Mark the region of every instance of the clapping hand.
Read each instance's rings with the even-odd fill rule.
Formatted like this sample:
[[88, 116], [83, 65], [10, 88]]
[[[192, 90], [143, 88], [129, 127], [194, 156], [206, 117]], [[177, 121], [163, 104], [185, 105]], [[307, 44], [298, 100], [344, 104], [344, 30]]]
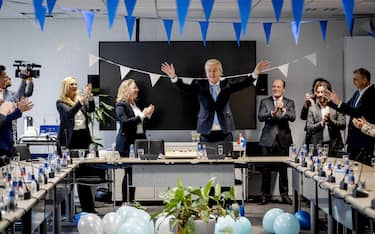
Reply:
[[31, 110], [33, 106], [32, 100], [31, 102], [28, 98], [22, 97], [18, 103], [17, 101], [17, 107], [21, 112], [25, 112]]
[[165, 63], [162, 63], [161, 67], [161, 71], [165, 73], [168, 77], [173, 78], [177, 77], [175, 72], [174, 65], [172, 64], [168, 64], [167, 62], [163, 62]]
[[325, 114], [323, 118], [323, 122], [324, 124], [328, 124], [330, 121], [330, 113], [326, 113], [328, 114]]
[[335, 105], [339, 105], [341, 101], [341, 100], [337, 95], [335, 91], [332, 91], [332, 92], [327, 89], [325, 89], [324, 92], [323, 96], [328, 100], [332, 101]]
[[151, 104], [149, 106], [143, 109], [143, 112], [146, 117], [151, 118], [152, 115], [155, 109], [155, 106]]
[[352, 123], [353, 121], [353, 125], [357, 128], [360, 129], [364, 126], [363, 125], [367, 123], [367, 120], [363, 117], [361, 118], [353, 118]]
[[14, 112], [15, 108], [16, 107], [14, 103], [7, 101], [2, 101], [0, 105], [0, 114], [1, 114], [5, 116], [13, 112]]

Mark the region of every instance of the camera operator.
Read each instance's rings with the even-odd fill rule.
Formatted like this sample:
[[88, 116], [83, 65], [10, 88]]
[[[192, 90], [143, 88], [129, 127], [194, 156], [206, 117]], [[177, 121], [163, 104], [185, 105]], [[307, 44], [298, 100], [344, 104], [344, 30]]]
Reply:
[[[5, 66], [0, 65], [0, 102], [2, 106], [5, 105], [4, 108], [10, 108], [5, 118], [2, 122], [0, 128], [0, 155], [6, 155], [9, 157], [13, 156], [14, 152], [14, 148], [13, 146], [14, 142], [13, 129], [13, 121], [21, 117], [23, 112], [27, 111], [31, 109], [33, 105], [25, 96], [24, 98], [25, 92], [21, 91], [14, 93], [6, 89], [11, 85], [10, 79], [5, 70]], [[26, 80], [23, 86], [21, 83], [21, 87], [25, 90]], [[31, 91], [27, 94], [31, 95]], [[11, 109], [14, 108], [14, 110]]]
[[22, 70], [21, 73], [25, 75], [25, 76], [24, 80], [23, 78], [17, 92], [14, 92], [7, 89], [12, 85], [11, 79], [6, 72], [6, 69], [4, 65], [0, 65], [0, 74], [1, 78], [0, 79], [4, 79], [4, 80], [0, 86], [3, 90], [3, 99], [6, 101], [16, 102], [20, 100], [21, 97], [29, 97], [32, 95], [33, 91], [33, 81], [31, 76], [30, 75], [30, 71], [26, 70]]

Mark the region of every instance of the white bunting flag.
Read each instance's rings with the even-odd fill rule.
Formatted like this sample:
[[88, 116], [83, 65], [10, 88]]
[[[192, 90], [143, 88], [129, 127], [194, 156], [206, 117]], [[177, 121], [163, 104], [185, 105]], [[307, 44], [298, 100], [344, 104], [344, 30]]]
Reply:
[[149, 75], [150, 77], [152, 87], [154, 87], [158, 80], [159, 80], [160, 76], [159, 74], [150, 73]]
[[131, 69], [125, 66], [120, 65], [120, 69], [121, 79], [124, 79], [127, 74], [128, 74]]
[[288, 70], [289, 64], [285, 64], [283, 65], [282, 65], [278, 67], [279, 69], [283, 74], [286, 79], [288, 75]]
[[183, 82], [184, 83], [188, 85], [190, 85], [192, 83], [193, 79], [189, 78], [181, 78]]
[[316, 53], [311, 53], [313, 54], [310, 54], [304, 57], [306, 58], [313, 64], [316, 66], [317, 66], [316, 55]]
[[90, 67], [97, 63], [99, 61], [99, 57], [89, 53], [89, 65]]

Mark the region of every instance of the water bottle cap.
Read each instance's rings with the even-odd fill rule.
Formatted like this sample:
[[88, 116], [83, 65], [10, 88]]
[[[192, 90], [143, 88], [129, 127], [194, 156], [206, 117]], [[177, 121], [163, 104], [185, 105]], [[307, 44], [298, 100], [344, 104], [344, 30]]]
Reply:
[[13, 186], [17, 186], [18, 182], [17, 184], [17, 181], [13, 181], [12, 184]]
[[18, 186], [23, 186], [23, 181], [21, 180], [18, 181]]
[[15, 191], [14, 190], [10, 190], [9, 193], [9, 197], [10, 197], [14, 198], [15, 196]]

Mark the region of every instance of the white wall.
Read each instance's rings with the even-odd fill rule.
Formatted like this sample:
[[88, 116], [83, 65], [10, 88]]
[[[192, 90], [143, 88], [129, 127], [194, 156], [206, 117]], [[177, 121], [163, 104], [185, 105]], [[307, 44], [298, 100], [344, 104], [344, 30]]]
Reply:
[[[47, 19], [44, 32], [40, 32], [39, 26], [29, 20], [0, 20], [0, 27], [4, 32], [0, 39], [1, 63], [7, 66], [8, 73], [13, 75], [14, 70], [11, 66], [14, 59], [25, 59], [43, 65], [40, 78], [35, 81], [35, 90], [32, 99], [35, 104], [34, 109], [27, 114], [34, 117], [34, 125], [38, 126], [44, 122], [55, 124], [58, 119], [55, 103], [58, 96], [61, 81], [65, 76], [72, 75], [77, 77], [81, 88], [86, 82], [87, 74], [98, 74], [98, 63], [91, 67], [88, 66], [88, 52], [98, 56], [98, 41], [117, 41], [128, 40], [127, 30], [123, 18], [117, 18], [112, 29], [108, 30], [108, 23], [106, 18], [96, 18], [94, 22], [91, 41], [88, 38], [84, 19]], [[310, 90], [313, 79], [317, 77], [324, 77], [331, 81], [334, 88], [339, 94], [343, 94], [343, 48], [346, 25], [342, 22], [328, 22], [327, 42], [322, 42], [319, 23], [302, 24], [300, 42], [296, 47], [289, 24], [274, 24], [272, 29], [270, 47], [265, 47], [263, 27], [258, 23], [250, 23], [246, 34], [242, 40], [257, 40], [257, 58], [270, 60], [274, 66], [290, 63], [285, 96], [295, 99], [297, 117], [303, 104], [303, 96], [306, 91]], [[165, 41], [165, 33], [161, 20], [141, 20], [140, 29], [140, 41]], [[235, 38], [231, 23], [213, 23], [209, 25], [208, 40], [232, 40], [235, 47]], [[202, 40], [198, 23], [186, 23], [184, 35], [180, 37], [176, 21], [173, 31], [172, 40]], [[298, 144], [302, 142], [304, 135], [303, 128], [305, 123], [298, 118], [292, 125], [294, 141]], [[104, 145], [109, 148], [115, 137], [115, 131], [96, 133], [104, 138]], [[245, 132], [249, 141], [257, 141], [262, 125], [258, 124], [258, 130]], [[269, 73], [269, 87], [273, 79], [284, 78], [280, 71], [274, 70]], [[316, 53], [317, 59], [317, 67], [303, 57], [312, 53]], [[14, 79], [14, 90], [20, 80]], [[263, 96], [258, 96], [258, 102]], [[20, 119], [18, 126], [22, 126]], [[18, 129], [22, 132], [22, 128]]]

